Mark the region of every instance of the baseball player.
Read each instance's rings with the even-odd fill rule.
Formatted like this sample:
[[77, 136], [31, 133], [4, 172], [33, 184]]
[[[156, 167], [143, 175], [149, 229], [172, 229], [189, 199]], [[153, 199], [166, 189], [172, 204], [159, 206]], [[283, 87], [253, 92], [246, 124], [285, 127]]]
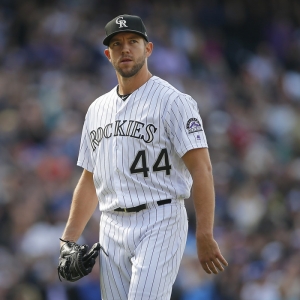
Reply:
[[227, 263], [213, 237], [214, 203], [214, 193], [212, 171], [205, 134], [196, 103], [189, 95], [181, 93], [166, 81], [150, 73], [147, 66], [147, 60], [153, 49], [153, 44], [149, 41], [143, 21], [138, 16], [128, 15], [121, 15], [108, 22], [105, 28], [106, 34], [103, 44], [107, 46], [105, 54], [115, 70], [119, 84], [109, 92], [95, 100], [88, 109], [83, 127], [78, 163], [83, 169], [82, 175], [75, 189], [68, 221], [62, 239], [75, 242], [80, 236], [98, 204], [101, 212], [99, 242], [105, 251], [100, 251], [100, 284], [102, 297], [107, 300], [170, 299], [173, 284], [175, 280], [186, 243], [188, 221], [183, 199], [190, 197], [191, 185], [197, 220], [197, 251], [200, 263], [206, 272], [216, 274], [224, 269]]

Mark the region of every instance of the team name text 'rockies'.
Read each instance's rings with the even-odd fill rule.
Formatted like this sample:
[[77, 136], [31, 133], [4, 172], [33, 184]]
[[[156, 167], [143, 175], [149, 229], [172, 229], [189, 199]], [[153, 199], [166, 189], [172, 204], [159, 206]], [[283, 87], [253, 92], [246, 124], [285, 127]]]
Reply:
[[146, 124], [138, 121], [132, 120], [116, 120], [115, 123], [111, 123], [107, 124], [104, 128], [98, 126], [97, 130], [92, 130], [90, 133], [90, 139], [93, 152], [100, 143], [103, 138], [109, 138], [113, 136], [127, 136], [135, 138], [140, 139], [147, 143], [151, 143], [154, 138], [154, 134], [157, 129], [153, 124]]

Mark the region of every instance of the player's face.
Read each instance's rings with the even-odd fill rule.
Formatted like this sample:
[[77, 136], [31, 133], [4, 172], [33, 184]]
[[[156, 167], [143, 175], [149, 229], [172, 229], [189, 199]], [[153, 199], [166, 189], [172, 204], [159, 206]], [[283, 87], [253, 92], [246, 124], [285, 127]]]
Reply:
[[135, 75], [142, 69], [145, 64], [147, 57], [151, 55], [152, 49], [152, 43], [146, 43], [144, 39], [140, 35], [132, 33], [124, 32], [116, 35], [110, 40], [109, 48], [105, 50], [105, 53], [108, 58], [117, 72], [123, 77], [127, 78], [131, 77]]

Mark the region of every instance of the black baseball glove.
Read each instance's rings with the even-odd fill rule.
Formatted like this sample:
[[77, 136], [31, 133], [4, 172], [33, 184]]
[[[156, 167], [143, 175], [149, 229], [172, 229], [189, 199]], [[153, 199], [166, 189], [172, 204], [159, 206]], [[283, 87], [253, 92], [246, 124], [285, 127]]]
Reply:
[[58, 276], [61, 281], [62, 276], [65, 280], [72, 282], [76, 281], [87, 275], [91, 272], [94, 265], [100, 249], [102, 249], [107, 256], [107, 254], [104, 250], [99, 243], [95, 243], [89, 251], [89, 245], [79, 245], [74, 242], [67, 241], [60, 239], [61, 241], [66, 242], [61, 246], [60, 253], [58, 269]]

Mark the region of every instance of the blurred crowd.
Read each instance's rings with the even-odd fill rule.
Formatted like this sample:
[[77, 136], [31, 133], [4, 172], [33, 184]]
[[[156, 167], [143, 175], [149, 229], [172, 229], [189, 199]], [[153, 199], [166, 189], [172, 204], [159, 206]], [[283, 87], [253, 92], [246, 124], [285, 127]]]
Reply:
[[[112, 18], [122, 13], [136, 14], [142, 17], [147, 27], [150, 40], [154, 42], [154, 51], [149, 60], [149, 68], [152, 73], [165, 79], [182, 91], [191, 95], [197, 101], [209, 144], [214, 173], [216, 197], [215, 236], [230, 266], [220, 275], [206, 275], [198, 264], [194, 237], [195, 221], [192, 200], [186, 199], [190, 228], [186, 248], [171, 300], [300, 300], [300, 2], [296, 0], [173, 0], [163, 1], [113, 0], [0, 0], [0, 300], [100, 300], [98, 265], [89, 276], [74, 284], [59, 282], [57, 274], [59, 240], [68, 216], [73, 190], [82, 171], [76, 164], [84, 115], [91, 102], [116, 85], [115, 73], [103, 53], [104, 26]], [[98, 238], [98, 225], [100, 213], [96, 211], [79, 242], [93, 244]]]

